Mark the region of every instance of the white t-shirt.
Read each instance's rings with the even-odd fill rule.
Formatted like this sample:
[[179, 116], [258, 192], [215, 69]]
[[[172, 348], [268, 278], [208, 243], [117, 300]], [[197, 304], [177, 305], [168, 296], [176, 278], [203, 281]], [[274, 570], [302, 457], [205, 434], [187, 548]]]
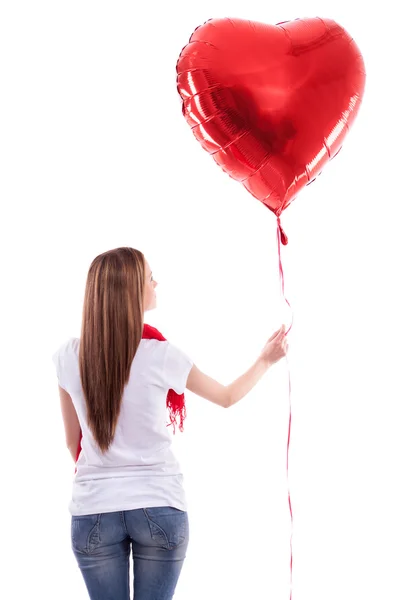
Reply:
[[168, 426], [169, 416], [166, 400], [168, 391], [171, 387], [178, 394], [184, 393], [188, 375], [194, 362], [184, 353], [166, 340], [146, 339], [141, 340], [131, 366], [130, 377], [124, 391], [114, 439], [106, 453], [101, 454], [87, 425], [86, 408], [80, 378], [78, 357], [80, 338], [69, 338], [52, 357], [56, 368], [59, 385], [70, 394], [78, 417], [82, 432], [82, 450], [76, 464], [77, 471], [73, 482], [72, 497], [69, 507], [70, 515], [85, 515], [168, 505], [186, 511], [187, 505], [180, 466], [171, 448], [173, 425]]

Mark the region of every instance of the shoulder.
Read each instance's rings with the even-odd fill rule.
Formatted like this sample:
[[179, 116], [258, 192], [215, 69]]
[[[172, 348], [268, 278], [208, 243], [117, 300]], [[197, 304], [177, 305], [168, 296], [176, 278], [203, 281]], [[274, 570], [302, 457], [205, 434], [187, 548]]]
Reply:
[[155, 363], [159, 365], [164, 363], [167, 344], [167, 340], [163, 341], [153, 338], [142, 338], [136, 352], [135, 357], [135, 361], [144, 361], [147, 363]]
[[80, 338], [71, 337], [61, 343], [52, 356], [53, 361], [57, 360], [58, 358], [66, 356], [72, 353], [76, 353], [79, 349]]
[[166, 366], [171, 368], [171, 367], [184, 365], [189, 364], [193, 365], [193, 361], [191, 357], [177, 345], [170, 342], [166, 342], [164, 349], [164, 354]]
[[192, 360], [188, 354], [182, 350], [179, 346], [165, 339], [156, 339], [142, 339], [140, 347], [141, 347], [143, 352], [142, 356], [146, 356], [148, 360], [164, 369], [170, 369], [179, 368], [189, 363], [193, 364]]

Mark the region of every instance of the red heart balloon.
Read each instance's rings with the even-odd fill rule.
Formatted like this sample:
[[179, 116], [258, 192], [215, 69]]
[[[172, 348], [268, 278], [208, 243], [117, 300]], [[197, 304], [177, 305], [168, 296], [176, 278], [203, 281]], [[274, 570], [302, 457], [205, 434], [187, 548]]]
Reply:
[[324, 166], [340, 149], [347, 132], [358, 111], [365, 86], [365, 72], [363, 58], [356, 44], [342, 27], [330, 19], [308, 18], [271, 25], [236, 19], [212, 19], [196, 29], [180, 55], [177, 65], [177, 81], [178, 91], [183, 101], [183, 113], [195, 136], [214, 159], [231, 177], [242, 183], [253, 196], [262, 202], [279, 217], [303, 187], [312, 181], [321, 171]]

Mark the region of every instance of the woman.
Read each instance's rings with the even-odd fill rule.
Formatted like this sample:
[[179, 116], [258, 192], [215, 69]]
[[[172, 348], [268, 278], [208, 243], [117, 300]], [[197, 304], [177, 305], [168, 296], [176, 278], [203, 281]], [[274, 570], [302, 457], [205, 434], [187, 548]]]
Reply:
[[144, 324], [144, 313], [156, 307], [156, 282], [144, 256], [139, 250], [122, 247], [101, 254], [93, 260], [88, 273], [84, 300], [81, 337], [68, 339], [53, 356], [57, 371], [67, 445], [74, 459], [78, 454], [70, 506], [72, 547], [91, 600], [129, 600], [129, 560], [132, 547], [135, 600], [172, 600], [186, 554], [189, 538], [188, 514], [180, 466], [171, 449], [172, 436], [166, 425], [166, 398], [173, 426], [177, 417], [184, 418], [184, 391], [186, 387], [192, 392], [224, 408], [232, 406], [247, 394], [271, 366], [287, 353], [284, 326], [268, 340], [259, 357], [246, 373], [226, 387], [200, 371], [186, 354], [163, 338], [157, 330]]

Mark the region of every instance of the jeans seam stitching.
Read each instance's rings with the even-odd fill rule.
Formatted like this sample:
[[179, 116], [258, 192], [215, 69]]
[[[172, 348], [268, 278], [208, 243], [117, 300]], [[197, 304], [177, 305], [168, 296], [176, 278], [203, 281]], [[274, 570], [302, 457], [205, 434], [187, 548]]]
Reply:
[[125, 532], [128, 537], [130, 538], [130, 537], [126, 524], [125, 515], [124, 511], [120, 511], [120, 516], [121, 522], [123, 526]]
[[158, 525], [148, 514], [146, 509], [144, 507], [144, 511], [148, 520], [149, 527], [151, 538], [154, 539], [153, 536], [151, 529], [150, 524], [151, 523], [157, 527], [162, 533], [165, 539], [168, 549], [171, 549], [171, 545], [167, 535], [163, 528]]

